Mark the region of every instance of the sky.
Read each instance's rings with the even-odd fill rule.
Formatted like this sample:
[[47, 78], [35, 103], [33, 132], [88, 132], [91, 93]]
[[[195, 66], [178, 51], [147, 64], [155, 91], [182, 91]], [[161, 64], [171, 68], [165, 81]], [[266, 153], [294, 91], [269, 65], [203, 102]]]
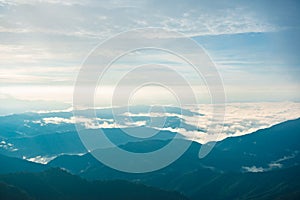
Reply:
[[[10, 1], [0, 0], [0, 101], [8, 104], [23, 101], [32, 101], [36, 103], [41, 100], [68, 103], [72, 102], [73, 90], [76, 78], [83, 62], [95, 46], [117, 34], [139, 28], [156, 27], [178, 32], [195, 41], [202, 46], [213, 62], [222, 78], [226, 96], [228, 102], [300, 101], [300, 60], [299, 56], [300, 48], [300, 4], [298, 0], [276, 1], [261, 0], [247, 1], [202, 1], [190, 0], [160, 1], [156, 0], [126, 1], [115, 0], [111, 1], [88, 1], [28, 0]], [[139, 52], [139, 58], [131, 55], [117, 63], [115, 69], [111, 74], [116, 74], [135, 62], [148, 59], [165, 64], [177, 66], [188, 79], [192, 79], [193, 72], [185, 71], [187, 67], [173, 57], [162, 52]], [[146, 104], [149, 96], [157, 98], [163, 96], [161, 91], [156, 88], [149, 88], [135, 97]], [[99, 93], [101, 99], [109, 97], [113, 93], [113, 88], [109, 81], [105, 85], [105, 93]], [[200, 102], [207, 102], [206, 97], [199, 96]], [[107, 104], [109, 98], [102, 102], [103, 106]]]

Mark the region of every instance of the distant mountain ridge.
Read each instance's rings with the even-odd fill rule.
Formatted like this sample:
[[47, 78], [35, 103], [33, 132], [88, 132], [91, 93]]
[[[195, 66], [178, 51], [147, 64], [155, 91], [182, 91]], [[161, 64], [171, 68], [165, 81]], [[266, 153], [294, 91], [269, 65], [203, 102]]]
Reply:
[[17, 158], [4, 156], [0, 154], [0, 174], [12, 173], [19, 172], [39, 172], [48, 169], [49, 167], [44, 165]]
[[[0, 116], [0, 154], [21, 158], [33, 158], [38, 156], [45, 157], [53, 157], [62, 154], [80, 154], [88, 152], [82, 144], [74, 124], [74, 117], [72, 112], [65, 112], [33, 113], [28, 113], [16, 114], [5, 116]], [[158, 132], [155, 136], [146, 139], [149, 140], [165, 140], [172, 139], [176, 133], [166, 130], [158, 130], [154, 128], [143, 126], [138, 126], [134, 125], [135, 122], [147, 122], [151, 121], [150, 117], [139, 116], [140, 112], [148, 112], [151, 107], [149, 106], [135, 106], [130, 109], [131, 114], [135, 114], [138, 116], [132, 116], [133, 122], [133, 125], [126, 125], [128, 116], [123, 116], [125, 121], [121, 124], [122, 129], [114, 127], [108, 124], [113, 124], [112, 120], [114, 116], [111, 109], [96, 109], [96, 113], [101, 116], [100, 123], [105, 123], [109, 125], [103, 130], [106, 135], [114, 144], [119, 145], [125, 144], [129, 142], [136, 142], [145, 140], [145, 138], [140, 138], [134, 137], [123, 132], [122, 130], [137, 134], [141, 132], [142, 127], [143, 131]], [[187, 124], [176, 117], [182, 113], [188, 116], [199, 115], [188, 110], [182, 110], [176, 107], [167, 107], [165, 112], [171, 112], [176, 116], [170, 116], [166, 118], [165, 126], [172, 127], [177, 127], [179, 123], [183, 124], [186, 129], [192, 129], [192, 126]], [[87, 129], [92, 138], [99, 128], [91, 127], [84, 127], [88, 124], [93, 123], [92, 119], [83, 119], [88, 121], [88, 123], [83, 122], [82, 124], [83, 128]], [[122, 113], [128, 113], [127, 109], [121, 107], [116, 110]], [[87, 110], [78, 111], [84, 116]], [[1, 145], [2, 141], [6, 145]]]
[[92, 200], [95, 199], [104, 199], [108, 200], [123, 199], [128, 200], [137, 199], [154, 200], [152, 199], [163, 200], [167, 199], [172, 200], [188, 200], [186, 197], [177, 192], [170, 192], [139, 184], [132, 183], [125, 181], [97, 181], [89, 182], [59, 169], [50, 169], [46, 171], [37, 173], [21, 173], [4, 175], [0, 175], [0, 199], [26, 199], [37, 199], [46, 200], [59, 199], [63, 200], [74, 199], [82, 199], [80, 200], [88, 199]]
[[210, 155], [204, 158], [203, 162], [208, 164], [208, 163], [220, 169], [233, 171], [237, 171], [247, 167], [260, 167], [266, 170], [270, 168], [278, 168], [295, 166], [300, 164], [300, 146], [298, 141], [300, 140], [300, 117], [299, 119], [291, 120], [275, 125], [269, 128], [262, 129], [250, 134], [237, 137], [227, 138], [224, 140], [217, 143]]

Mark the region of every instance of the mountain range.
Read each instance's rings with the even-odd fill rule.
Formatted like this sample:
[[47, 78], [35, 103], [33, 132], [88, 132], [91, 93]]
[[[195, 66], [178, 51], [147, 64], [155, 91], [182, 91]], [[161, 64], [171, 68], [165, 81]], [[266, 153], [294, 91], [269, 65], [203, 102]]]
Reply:
[[[298, 199], [300, 196], [300, 185], [298, 180], [300, 176], [300, 170], [299, 166], [300, 160], [299, 154], [300, 150], [299, 142], [300, 132], [300, 119], [297, 119], [284, 122], [269, 128], [263, 129], [250, 134], [237, 137], [231, 137], [217, 143], [212, 151], [203, 159], [198, 159], [198, 154], [201, 144], [193, 142], [189, 149], [185, 152], [183, 156], [167, 167], [154, 172], [139, 174], [131, 174], [118, 171], [110, 168], [104, 165], [94, 158], [89, 152], [82, 155], [60, 155], [45, 165], [34, 163], [17, 158], [13, 158], [2, 155], [0, 158], [1, 164], [0, 171], [2, 174], [23, 172], [29, 173], [42, 174], [46, 171], [55, 168], [63, 169], [77, 177], [92, 181], [111, 181], [122, 180], [141, 185], [146, 185], [168, 191], [176, 191], [192, 199]], [[146, 152], [161, 148], [170, 141], [167, 137], [163, 139], [155, 138], [150, 140], [140, 141], [130, 141], [126, 143], [120, 143], [118, 147], [134, 152]], [[4, 182], [2, 185], [5, 191], [15, 190], [20, 189], [21, 195], [23, 190], [21, 186], [8, 180], [15, 178], [0, 179]], [[34, 195], [26, 192], [27, 196]], [[1, 177], [10, 177], [4, 175]], [[187, 142], [183, 140], [180, 142]]]
[[89, 182], [77, 176], [72, 175], [60, 169], [56, 169], [52, 168], [43, 172], [35, 173], [19, 173], [3, 175], [0, 175], [0, 199], [40, 199], [44, 200], [61, 199], [104, 199], [110, 200], [119, 199], [144, 199], [148, 200], [157, 199], [184, 200], [188, 198], [177, 192], [173, 192], [165, 191], [155, 188], [143, 185], [120, 180], [110, 181], [97, 181]]

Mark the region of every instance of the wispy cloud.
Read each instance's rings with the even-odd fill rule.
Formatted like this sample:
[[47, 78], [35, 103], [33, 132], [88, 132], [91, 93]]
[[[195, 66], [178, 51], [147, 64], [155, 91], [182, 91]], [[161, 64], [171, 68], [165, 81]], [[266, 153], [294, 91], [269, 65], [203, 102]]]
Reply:
[[[155, 27], [162, 27], [182, 32], [189, 35], [224, 34], [251, 32], [256, 32], [275, 31], [278, 27], [267, 22], [268, 21], [249, 9], [249, 5], [245, 4], [228, 5], [222, 4], [222, 7], [218, 7], [212, 8], [210, 3], [204, 2], [193, 2], [189, 1], [183, 2], [171, 2], [172, 5], [176, 4], [181, 5], [182, 9], [169, 9], [170, 3], [164, 3], [157, 1], [146, 1], [114, 1], [110, 2], [98, 1], [88, 1], [84, 3], [76, 1], [66, 1], [62, 2], [58, 1], [2, 1], [2, 7], [13, 7], [20, 16], [9, 16], [9, 23], [3, 29], [11, 30], [15, 29], [15, 32], [41, 32], [53, 34], [59, 34], [79, 36], [106, 37], [128, 29], [150, 26]], [[59, 13], [64, 10], [64, 15], [57, 14], [53, 13]], [[39, 18], [32, 18], [37, 15], [39, 15]], [[31, 15], [28, 14], [29, 10], [31, 10]], [[64, 25], [64, 29], [60, 28]]]
[[285, 156], [269, 163], [267, 167], [263, 167], [251, 166], [252, 167], [247, 166], [243, 166], [242, 169], [243, 170], [247, 172], [255, 172], [253, 173], [259, 172], [272, 171], [270, 170], [282, 168], [284, 164], [281, 163], [287, 160], [295, 158], [295, 156], [300, 152], [296, 151], [289, 155]]
[[267, 171], [262, 167], [251, 166], [251, 167], [244, 166], [241, 168], [247, 172], [257, 173], [258, 172], [262, 172]]
[[[216, 40], [217, 36], [228, 35], [236, 36], [240, 34], [257, 33], [267, 33], [298, 29], [298, 14], [290, 9], [295, 3], [288, 5], [281, 3], [270, 5], [264, 2], [240, 2], [236, 1], [224, 3], [219, 1], [166, 1], [162, 2], [157, 0], [151, 1], [147, 0], [137, 1], [100, 1], [92, 0], [84, 1], [32, 0], [26, 1], [0, 0], [0, 47], [1, 83], [6, 86], [19, 85], [73, 85], [79, 68], [86, 55], [100, 42], [118, 33], [136, 28], [153, 27], [159, 27], [180, 32], [190, 37], [202, 36], [203, 40], [198, 42], [208, 48], [222, 74], [229, 91], [235, 91], [234, 85], [243, 88], [232, 94], [232, 99], [236, 98], [237, 94], [244, 96], [243, 90], [254, 90], [261, 86], [266, 85], [266, 89], [260, 93], [249, 94], [247, 98], [260, 95], [274, 85], [273, 79], [280, 80], [276, 87], [282, 85], [284, 92], [288, 86], [289, 93], [283, 95], [281, 91], [277, 93], [275, 89], [265, 96], [264, 100], [270, 96], [286, 96], [282, 100], [293, 100], [299, 97], [295, 93], [299, 87], [295, 87], [299, 81], [288, 78], [279, 79], [283, 72], [289, 64], [286, 60], [293, 54], [294, 63], [298, 64], [298, 54], [289, 52], [298, 52], [298, 50], [288, 51], [281, 51], [267, 58], [275, 62], [266, 64], [261, 58], [274, 50], [273, 46], [269, 46], [260, 52], [260, 45], [261, 41], [249, 34], [249, 42], [241, 45], [252, 51], [241, 51], [238, 47], [239, 42], [227, 43], [223, 41], [235, 41], [237, 37]], [[185, 70], [185, 65], [178, 65], [175, 59], [165, 55], [149, 55], [145, 60], [155, 60], [169, 64], [177, 65]], [[249, 48], [250, 44], [258, 45], [259, 49], [253, 49]], [[279, 38], [275, 37], [270, 43], [277, 44]], [[253, 69], [265, 69], [252, 73], [247, 73]], [[280, 71], [275, 70], [279, 62], [282, 66]], [[227, 54], [230, 48], [236, 49], [235, 52]], [[283, 58], [283, 52], [287, 52], [287, 58]], [[126, 65], [120, 65], [116, 68], [126, 68]], [[159, 37], [168, 38], [168, 34]], [[298, 37], [289, 37], [297, 41]], [[185, 73], [192, 77], [194, 73]], [[56, 94], [49, 94], [49, 99]], [[246, 87], [253, 83], [257, 83], [250, 87]], [[213, 37], [213, 40], [208, 41], [209, 37]], [[215, 44], [216, 48], [209, 48]], [[278, 74], [273, 77], [269, 74]], [[59, 99], [61, 95], [56, 95]]]

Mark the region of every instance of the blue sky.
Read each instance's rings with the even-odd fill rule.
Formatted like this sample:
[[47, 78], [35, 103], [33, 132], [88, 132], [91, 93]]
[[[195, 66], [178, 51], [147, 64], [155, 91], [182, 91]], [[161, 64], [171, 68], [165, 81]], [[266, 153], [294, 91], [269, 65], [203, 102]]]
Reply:
[[[7, 1], [0, 1], [0, 98], [13, 98], [31, 100], [52, 100], [68, 102], [72, 100], [73, 85], [83, 60], [95, 45], [116, 34], [136, 28], [153, 27], [159, 27], [180, 32], [193, 39], [205, 48], [222, 76], [228, 101], [300, 101], [300, 95], [300, 61], [299, 57], [300, 47], [300, 22], [299, 1], [190, 1], [156, 1], [126, 1], [59, 1], [55, 0], [37, 1], [33, 0]], [[165, 57], [157, 55], [163, 63]]]

